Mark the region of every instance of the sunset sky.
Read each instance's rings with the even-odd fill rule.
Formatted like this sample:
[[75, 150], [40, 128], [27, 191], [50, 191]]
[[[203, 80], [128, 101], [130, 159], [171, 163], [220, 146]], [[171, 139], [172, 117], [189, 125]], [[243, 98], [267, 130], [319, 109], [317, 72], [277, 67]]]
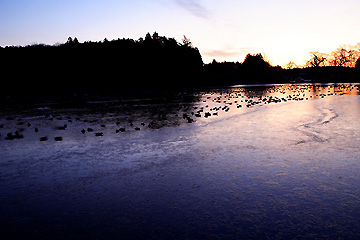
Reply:
[[77, 37], [80, 42], [91, 40], [96, 41], [106, 39], [129, 38], [137, 39], [144, 36], [148, 32], [152, 33], [156, 31], [162, 36], [173, 37], [179, 41], [186, 35], [201, 52], [204, 62], [208, 63], [214, 59], [218, 61], [237, 61], [242, 62], [247, 53], [263, 53], [272, 65], [284, 65], [290, 61], [300, 64], [309, 59], [309, 51], [330, 52], [343, 44], [356, 45], [360, 40], [360, 0], [303, 0], [299, 1], [283, 0], [173, 0], [134, 0], [130, 1], [116, 0], [0, 0], [0, 46], [15, 45], [26, 45], [36, 43], [52, 44], [65, 42], [69, 36]]

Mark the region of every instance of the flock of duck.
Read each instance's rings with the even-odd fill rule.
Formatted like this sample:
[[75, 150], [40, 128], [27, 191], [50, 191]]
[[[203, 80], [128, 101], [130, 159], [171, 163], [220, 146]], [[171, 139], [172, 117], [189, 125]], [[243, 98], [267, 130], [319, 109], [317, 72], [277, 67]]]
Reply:
[[[93, 124], [100, 121], [94, 120], [83, 119], [76, 117], [74, 121], [71, 116], [64, 117], [56, 115], [44, 114], [42, 121], [46, 120], [50, 122], [51, 121], [55, 127], [50, 128], [59, 133], [68, 130], [73, 121], [82, 122], [93, 125], [83, 128], [78, 132], [84, 135], [87, 134], [92, 134], [97, 137], [101, 137], [105, 135], [103, 129], [106, 129], [107, 125], [102, 123], [97, 127]], [[17, 119], [13, 117], [8, 117], [4, 119], [10, 124], [0, 124], [0, 130], [4, 129], [13, 128], [14, 123], [16, 124], [16, 128], [15, 132], [8, 132], [5, 136], [4, 140], [9, 140], [24, 139], [24, 132], [32, 132], [36, 134], [41, 134], [41, 132], [47, 132], [45, 131], [41, 131], [42, 129], [39, 130], [40, 126], [33, 126], [33, 123], [24, 121], [24, 119], [20, 118]], [[141, 126], [134, 126], [134, 123], [131, 121], [128, 122], [128, 128], [122, 127], [123, 122], [117, 120], [116, 124], [117, 128], [115, 129], [115, 133], [119, 133], [133, 130], [136, 131], [140, 131], [142, 126], [144, 129], [145, 127], [152, 128], [149, 123], [146, 127], [144, 121], [139, 124]], [[50, 137], [46, 136], [40, 136], [39, 139], [41, 141], [48, 141]], [[63, 141], [63, 136], [57, 136], [53, 138], [56, 141]], [[66, 124], [59, 124], [59, 122], [63, 122], [66, 121]], [[95, 131], [95, 129], [99, 129], [99, 126], [101, 130]], [[39, 125], [38, 121], [34, 125]], [[0, 138], [2, 135], [0, 131]]]
[[[277, 86], [259, 91], [259, 89], [251, 90], [244, 88], [236, 88], [225, 90], [203, 92], [199, 94], [201, 98], [200, 102], [194, 105], [184, 104], [177, 111], [176, 116], [186, 123], [193, 123], [202, 118], [206, 119], [214, 116], [218, 116], [229, 111], [244, 108], [250, 108], [256, 105], [264, 105], [292, 101], [304, 101], [316, 98], [323, 98], [328, 96], [341, 95], [354, 91], [359, 92], [359, 87], [352, 85], [343, 85], [322, 87], [314, 86], [299, 86], [294, 85], [286, 87], [281, 87]], [[91, 134], [96, 137], [101, 137], [105, 135], [106, 124], [102, 123], [96, 126], [94, 124], [98, 120], [89, 120], [67, 116], [45, 114], [44, 118], [55, 123], [52, 125], [58, 125], [52, 129], [58, 131], [56, 135], [53, 139], [56, 141], [63, 141], [60, 131], [66, 131], [74, 121], [87, 123], [88, 127], [80, 128], [76, 124], [79, 134], [86, 135]], [[23, 139], [25, 131], [31, 131], [36, 134], [41, 134], [39, 124], [35, 124], [30, 121], [26, 121], [18, 117], [16, 131], [6, 133], [4, 140], [10, 140]], [[127, 123], [117, 118], [116, 123], [110, 123], [113, 133], [123, 133], [129, 131], [139, 131], [148, 128], [148, 129], [155, 128], [149, 119], [149, 123], [128, 121]], [[49, 136], [38, 136], [39, 141], [49, 141]], [[13, 117], [4, 118], [13, 125], [16, 119]], [[0, 124], [0, 130], [10, 127], [6, 124]]]

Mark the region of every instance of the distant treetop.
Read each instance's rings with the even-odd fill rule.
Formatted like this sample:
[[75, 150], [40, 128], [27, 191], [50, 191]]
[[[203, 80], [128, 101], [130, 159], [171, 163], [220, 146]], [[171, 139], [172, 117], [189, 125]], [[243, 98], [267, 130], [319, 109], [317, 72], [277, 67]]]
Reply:
[[243, 63], [242, 64], [243, 68], [259, 69], [263, 69], [267, 68], [271, 66], [267, 61], [265, 61], [261, 53], [256, 54], [252, 55], [249, 52], [245, 58]]

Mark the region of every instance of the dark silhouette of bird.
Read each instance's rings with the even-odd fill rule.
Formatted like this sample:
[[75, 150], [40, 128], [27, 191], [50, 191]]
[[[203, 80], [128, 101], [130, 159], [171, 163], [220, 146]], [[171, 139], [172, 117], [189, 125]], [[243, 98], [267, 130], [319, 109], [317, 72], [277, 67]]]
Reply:
[[192, 118], [188, 117], [187, 118], [188, 123], [193, 123], [194, 121]]
[[15, 131], [15, 134], [12, 134], [11, 132], [6, 135], [8, 136], [4, 139], [8, 140], [21, 139], [25, 137], [23, 135], [18, 132], [20, 131]]
[[64, 126], [57, 128], [60, 130], [66, 130], [67, 126], [67, 124], [64, 124]]

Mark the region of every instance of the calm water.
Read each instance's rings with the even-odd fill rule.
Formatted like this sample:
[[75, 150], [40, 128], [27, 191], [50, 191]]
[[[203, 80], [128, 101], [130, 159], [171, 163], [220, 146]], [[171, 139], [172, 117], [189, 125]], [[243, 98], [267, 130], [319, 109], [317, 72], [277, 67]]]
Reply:
[[[13, 109], [2, 113], [0, 120], [0, 231], [11, 239], [261, 239], [290, 239], [329, 238], [358, 239], [360, 235], [360, 109], [359, 86], [350, 84], [330, 85], [294, 85], [244, 86], [200, 92], [195, 94], [183, 93], [167, 98], [122, 100], [112, 99], [89, 101], [74, 108], [54, 103], [39, 105], [17, 112]], [[8, 133], [22, 137], [7, 141]], [[55, 137], [61, 137], [61, 141], [55, 141]], [[46, 141], [39, 140], [46, 136]]]

